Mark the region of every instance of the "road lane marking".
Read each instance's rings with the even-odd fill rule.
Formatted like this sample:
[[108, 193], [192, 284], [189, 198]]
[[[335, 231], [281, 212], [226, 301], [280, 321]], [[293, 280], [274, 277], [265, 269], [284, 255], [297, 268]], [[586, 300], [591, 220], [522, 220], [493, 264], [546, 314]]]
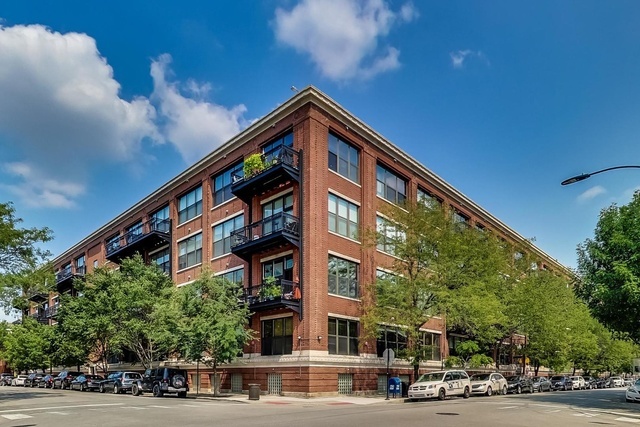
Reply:
[[597, 416], [601, 414], [585, 413], [574, 413], [573, 416], [581, 417], [585, 417], [589, 418]]
[[141, 410], [145, 410], [148, 408], [144, 407], [128, 406], [122, 406], [121, 409], [128, 409]]
[[615, 421], [627, 422], [632, 423], [640, 423], [640, 420], [638, 419], [631, 418], [625, 417], [618, 417], [620, 418], [616, 418]]
[[12, 413], [28, 411], [32, 412], [33, 411], [44, 411], [60, 409], [85, 408], [103, 407], [112, 406], [119, 406], [124, 404], [122, 403], [107, 403], [105, 404], [94, 404], [78, 405], [60, 406], [50, 407], [30, 408], [18, 409], [4, 410], [0, 410], [0, 414], [5, 413]]
[[561, 412], [561, 410], [560, 409], [557, 409], [553, 410], [545, 411], [545, 413], [554, 413]]
[[497, 408], [497, 409], [502, 410], [511, 409], [520, 408], [523, 406], [521, 405], [517, 405], [515, 406], [509, 406]]
[[24, 414], [16, 413], [18, 414], [12, 414], [0, 415], [4, 418], [11, 420], [16, 420], [23, 419], [32, 418], [32, 416]]
[[169, 409], [172, 408], [168, 406], [156, 405], [149, 405], [150, 408], [156, 408], [165, 409]]
[[61, 412], [53, 411], [51, 412], [45, 412], [48, 414], [59, 415], [63, 415], [65, 416], [71, 414], [67, 412]]
[[566, 408], [566, 406], [558, 405], [540, 404], [531, 404], [531, 406], [535, 406], [549, 408]]
[[211, 405], [198, 405], [186, 404], [182, 404], [179, 406], [195, 408], [200, 408], [206, 406], [213, 406]]

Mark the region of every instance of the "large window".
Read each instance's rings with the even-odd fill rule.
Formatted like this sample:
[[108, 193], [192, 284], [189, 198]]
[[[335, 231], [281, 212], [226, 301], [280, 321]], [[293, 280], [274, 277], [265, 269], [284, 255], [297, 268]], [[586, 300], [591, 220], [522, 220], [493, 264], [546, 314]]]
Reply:
[[262, 334], [261, 338], [262, 350], [261, 355], [274, 355], [291, 354], [293, 345], [293, 317], [286, 317], [284, 318], [273, 319], [262, 321]]
[[[281, 161], [283, 160], [281, 156], [282, 152], [282, 147], [287, 147], [291, 148], [293, 145], [293, 134], [294, 133], [290, 132], [278, 138], [263, 146], [262, 149], [265, 164], [270, 165], [275, 161], [273, 160]], [[294, 160], [289, 158], [289, 161], [284, 163], [290, 163]]]
[[377, 249], [388, 254], [395, 255], [395, 246], [396, 242], [404, 240], [404, 233], [400, 230], [392, 223], [377, 215], [376, 219], [378, 236]]
[[351, 298], [358, 298], [358, 265], [359, 264], [329, 255], [328, 260], [328, 293]]
[[291, 193], [262, 204], [262, 216], [264, 221], [263, 224], [263, 235], [267, 235], [275, 231], [282, 230], [284, 223], [282, 216], [278, 216], [270, 221], [268, 219], [282, 213], [289, 214], [289, 215], [293, 213], [293, 194]]
[[156, 265], [165, 273], [169, 274], [171, 270], [170, 257], [170, 252], [169, 247], [165, 249], [161, 250], [150, 255], [150, 259], [151, 263]]
[[433, 208], [442, 205], [442, 201], [438, 197], [427, 191], [420, 188], [418, 188], [417, 193], [417, 201], [426, 205]]
[[151, 228], [158, 231], [163, 232], [169, 232], [170, 225], [169, 212], [169, 206], [167, 205], [150, 215]]
[[439, 334], [428, 332], [422, 332], [420, 338], [423, 349], [424, 356], [426, 360], [432, 360], [437, 361], [441, 360], [441, 356], [440, 343], [441, 335]]
[[269, 277], [279, 278], [287, 280], [293, 280], [293, 266], [294, 264], [292, 255], [288, 255], [286, 256], [277, 258], [272, 260], [266, 261], [262, 263], [262, 278], [265, 279]]
[[218, 205], [234, 197], [231, 191], [231, 187], [235, 175], [236, 178], [243, 177], [243, 162], [239, 162], [213, 177], [213, 200], [214, 206]]
[[213, 227], [213, 256], [217, 257], [231, 252], [231, 232], [239, 229], [244, 226], [244, 215], [239, 215]]
[[86, 271], [85, 256], [83, 255], [75, 259], [75, 274], [81, 274], [81, 275], [86, 273]]
[[342, 140], [338, 137], [330, 133], [328, 138], [329, 146], [328, 152], [329, 154], [329, 169], [333, 170], [346, 178], [359, 183], [359, 153], [357, 149], [348, 143]]
[[233, 283], [237, 284], [241, 287], [243, 286], [244, 270], [244, 268], [240, 268], [226, 273], [221, 274], [220, 277], [229, 281]]
[[179, 198], [179, 223], [183, 223], [198, 216], [202, 214], [202, 187], [198, 187], [193, 190]]
[[382, 326], [377, 339], [377, 353], [378, 357], [382, 357], [385, 349], [393, 349], [397, 356], [398, 352], [407, 348], [407, 332], [399, 328]]
[[355, 355], [359, 355], [358, 346], [358, 322], [352, 320], [332, 318], [328, 318], [328, 350], [329, 354]]
[[358, 206], [330, 193], [328, 196], [328, 214], [329, 230], [343, 236], [357, 240], [358, 238]]
[[378, 163], [376, 171], [377, 186], [376, 187], [377, 195], [395, 204], [404, 204], [406, 197], [406, 193], [407, 181]]
[[178, 243], [179, 261], [179, 269], [187, 268], [202, 263], [202, 233], [198, 234], [193, 236]]

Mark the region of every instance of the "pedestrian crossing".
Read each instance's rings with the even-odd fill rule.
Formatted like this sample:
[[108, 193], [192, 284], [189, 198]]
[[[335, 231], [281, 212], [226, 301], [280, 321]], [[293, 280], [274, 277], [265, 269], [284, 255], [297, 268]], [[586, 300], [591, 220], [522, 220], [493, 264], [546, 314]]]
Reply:
[[[219, 403], [203, 403], [199, 404], [179, 404], [174, 406], [158, 405], [135, 406], [131, 405], [111, 405], [107, 407], [90, 408], [82, 407], [82, 412], [70, 411], [46, 411], [53, 408], [40, 408], [17, 410], [12, 410], [0, 411], [0, 417], [10, 421], [34, 418], [44, 415], [67, 416], [74, 416], [83, 413], [87, 410], [98, 412], [110, 412], [116, 410], [121, 412], [126, 411], [139, 411], [163, 409], [188, 408], [209, 408], [219, 406]], [[19, 412], [24, 411], [25, 413]]]

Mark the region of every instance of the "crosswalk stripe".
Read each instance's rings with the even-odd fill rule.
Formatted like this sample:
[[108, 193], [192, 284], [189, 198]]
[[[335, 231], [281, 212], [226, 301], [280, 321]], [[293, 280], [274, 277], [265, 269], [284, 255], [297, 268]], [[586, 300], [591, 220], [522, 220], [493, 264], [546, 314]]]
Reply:
[[16, 420], [23, 419], [32, 418], [32, 416], [24, 414], [16, 413], [18, 414], [7, 414], [1, 415], [2, 417], [7, 419], [10, 420]]
[[149, 405], [150, 408], [168, 409], [170, 409], [170, 407], [169, 406], [155, 405]]
[[503, 407], [497, 408], [501, 410], [507, 409], [511, 409], [520, 408], [520, 406], [505, 406], [507, 407]]
[[637, 419], [625, 417], [619, 417], [615, 419], [615, 421], [619, 421], [633, 423], [640, 423], [640, 419]]
[[53, 411], [51, 412], [45, 412], [48, 414], [59, 415], [63, 415], [65, 416], [71, 414], [67, 412], [61, 412]]
[[144, 407], [128, 406], [123, 406], [120, 408], [125, 409], [130, 409], [141, 410], [145, 410], [148, 408]]

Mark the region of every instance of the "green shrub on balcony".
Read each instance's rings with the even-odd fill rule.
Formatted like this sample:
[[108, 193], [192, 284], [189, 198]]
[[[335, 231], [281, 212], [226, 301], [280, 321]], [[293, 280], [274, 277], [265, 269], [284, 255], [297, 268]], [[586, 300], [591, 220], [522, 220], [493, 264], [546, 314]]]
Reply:
[[245, 178], [247, 178], [258, 174], [264, 170], [265, 166], [262, 154], [258, 153], [255, 153], [245, 158], [243, 168]]

